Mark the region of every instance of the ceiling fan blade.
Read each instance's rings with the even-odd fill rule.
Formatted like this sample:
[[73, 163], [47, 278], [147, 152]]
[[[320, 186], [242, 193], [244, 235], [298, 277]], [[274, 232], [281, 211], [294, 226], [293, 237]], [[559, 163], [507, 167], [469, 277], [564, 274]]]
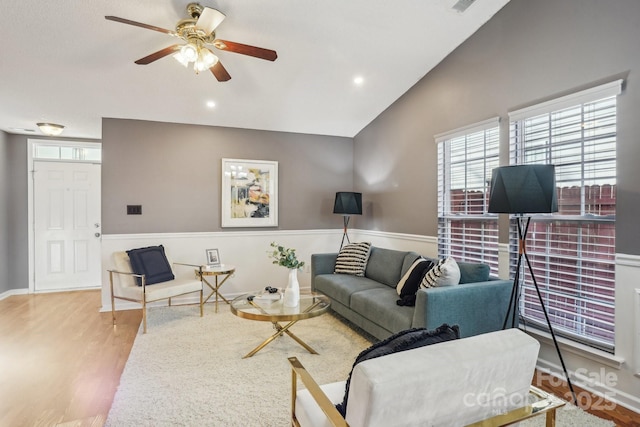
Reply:
[[225, 50], [231, 52], [247, 55], [266, 60], [273, 61], [277, 60], [277, 55], [276, 51], [234, 42], [224, 40], [216, 39], [213, 43], [215, 47], [221, 50]]
[[231, 79], [231, 77], [225, 68], [219, 60], [216, 64], [211, 67], [210, 66], [210, 70], [217, 80], [221, 82], [227, 81]]
[[170, 46], [135, 61], [136, 64], [141, 65], [146, 65], [157, 60], [162, 58], [180, 49], [182, 47], [177, 44]]
[[114, 16], [105, 16], [105, 19], [113, 21], [127, 24], [160, 32], [174, 36], [178, 35], [173, 31], [158, 27], [138, 22]]
[[223, 13], [215, 9], [207, 7], [205, 6], [196, 23], [196, 27], [203, 29], [208, 34], [214, 31], [226, 17]]

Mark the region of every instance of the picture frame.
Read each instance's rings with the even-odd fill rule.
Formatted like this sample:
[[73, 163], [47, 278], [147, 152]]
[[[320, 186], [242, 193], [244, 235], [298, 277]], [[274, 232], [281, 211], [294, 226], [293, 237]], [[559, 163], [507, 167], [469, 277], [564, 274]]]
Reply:
[[221, 265], [219, 253], [218, 249], [207, 249], [206, 251], [206, 255], [207, 265], [212, 267]]
[[274, 227], [278, 225], [278, 161], [235, 159], [222, 158], [221, 227]]

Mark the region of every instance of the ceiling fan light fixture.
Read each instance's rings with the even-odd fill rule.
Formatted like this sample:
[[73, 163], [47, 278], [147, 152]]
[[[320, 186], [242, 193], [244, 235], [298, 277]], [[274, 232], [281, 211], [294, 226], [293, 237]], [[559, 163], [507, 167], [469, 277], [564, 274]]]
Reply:
[[175, 59], [186, 68], [189, 64], [189, 61], [184, 57], [180, 51], [179, 51], [173, 55], [174, 60]]
[[42, 133], [48, 136], [57, 136], [61, 134], [65, 127], [65, 126], [59, 124], [51, 123], [38, 123], [36, 124]]
[[180, 52], [183, 58], [188, 62], [192, 62], [197, 60], [198, 56], [198, 46], [195, 45], [191, 43], [186, 43], [180, 50]]
[[214, 65], [218, 62], [218, 59], [216, 55], [208, 49], [206, 48], [201, 48], [198, 60], [198, 62], [202, 63], [206, 68], [209, 68]]

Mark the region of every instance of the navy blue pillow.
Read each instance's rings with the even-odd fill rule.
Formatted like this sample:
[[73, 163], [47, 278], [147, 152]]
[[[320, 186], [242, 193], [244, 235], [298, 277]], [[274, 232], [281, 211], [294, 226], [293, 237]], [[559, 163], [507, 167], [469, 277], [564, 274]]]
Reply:
[[[145, 275], [145, 284], [149, 285], [169, 281], [175, 278], [165, 254], [164, 247], [161, 245], [129, 250], [127, 252], [134, 273]], [[141, 278], [136, 278], [137, 283], [140, 287], [142, 283]]]
[[418, 262], [410, 273], [402, 287], [400, 294], [400, 299], [396, 301], [397, 305], [402, 306], [415, 306], [416, 294], [426, 273], [434, 266], [434, 262], [426, 259]]
[[345, 395], [342, 402], [336, 405], [336, 408], [345, 418], [346, 414], [347, 404], [351, 375], [356, 365], [363, 361], [379, 357], [398, 352], [456, 339], [460, 338], [459, 328], [457, 325], [451, 326], [444, 324], [434, 330], [429, 330], [425, 328], [415, 328], [404, 330], [393, 335], [382, 341], [376, 343], [363, 351], [357, 356], [346, 382]]

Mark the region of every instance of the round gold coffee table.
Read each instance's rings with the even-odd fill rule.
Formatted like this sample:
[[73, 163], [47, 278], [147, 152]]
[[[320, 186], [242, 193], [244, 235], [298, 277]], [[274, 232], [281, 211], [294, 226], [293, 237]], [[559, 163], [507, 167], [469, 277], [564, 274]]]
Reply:
[[[242, 358], [251, 357], [275, 339], [285, 333], [297, 342], [308, 351], [313, 354], [318, 354], [316, 351], [289, 330], [298, 321], [316, 317], [327, 312], [331, 302], [325, 295], [313, 293], [300, 295], [300, 304], [294, 308], [284, 306], [282, 298], [275, 301], [267, 300], [267, 296], [263, 297], [261, 292], [243, 294], [232, 301], [230, 307], [232, 313], [239, 317], [251, 320], [264, 321], [270, 321], [275, 326], [276, 332]], [[283, 326], [278, 323], [289, 322]]]

